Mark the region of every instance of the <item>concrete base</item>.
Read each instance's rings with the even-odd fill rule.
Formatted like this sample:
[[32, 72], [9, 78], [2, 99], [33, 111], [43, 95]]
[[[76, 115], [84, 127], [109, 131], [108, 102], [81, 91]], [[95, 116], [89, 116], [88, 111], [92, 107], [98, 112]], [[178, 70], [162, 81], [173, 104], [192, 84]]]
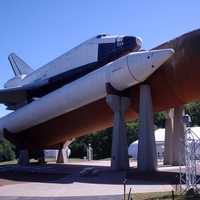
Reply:
[[155, 171], [157, 168], [157, 159], [156, 148], [154, 132], [153, 114], [152, 103], [151, 90], [149, 85], [141, 85], [140, 88], [140, 93], [139, 114], [139, 132], [138, 153], [138, 167], [139, 171]]
[[67, 149], [59, 149], [57, 157], [56, 163], [63, 163], [63, 164], [68, 162]]
[[173, 155], [173, 147], [174, 149], [173, 142], [173, 134], [174, 128], [173, 124], [174, 120], [174, 109], [171, 109], [165, 112], [165, 142], [164, 146], [165, 144], [164, 159], [164, 165], [172, 165]]
[[184, 146], [185, 138], [185, 130], [186, 130], [185, 126], [183, 122], [184, 108], [184, 106], [182, 106], [174, 108], [174, 127], [173, 142], [173, 154], [172, 165], [175, 166], [180, 165], [184, 165], [185, 163], [185, 153], [184, 155], [185, 149], [185, 144]]
[[114, 170], [128, 170], [129, 168], [128, 148], [127, 139], [127, 130], [124, 118], [124, 114], [127, 110], [130, 104], [130, 102], [129, 98], [115, 95], [108, 95], [106, 100], [108, 104], [111, 108], [114, 113], [113, 129], [112, 138], [112, 151], [111, 168]]
[[20, 150], [19, 154], [18, 163], [20, 165], [28, 165], [29, 163], [29, 155], [28, 150]]

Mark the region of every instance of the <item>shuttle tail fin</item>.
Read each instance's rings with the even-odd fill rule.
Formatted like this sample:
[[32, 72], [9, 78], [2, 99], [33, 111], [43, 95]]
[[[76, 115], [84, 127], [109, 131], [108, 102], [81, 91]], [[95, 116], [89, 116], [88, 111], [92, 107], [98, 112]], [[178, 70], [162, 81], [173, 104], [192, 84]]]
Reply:
[[17, 76], [26, 75], [32, 73], [34, 70], [20, 58], [16, 55], [16, 54], [12, 53], [8, 56], [8, 59], [12, 67], [13, 71], [16, 77]]

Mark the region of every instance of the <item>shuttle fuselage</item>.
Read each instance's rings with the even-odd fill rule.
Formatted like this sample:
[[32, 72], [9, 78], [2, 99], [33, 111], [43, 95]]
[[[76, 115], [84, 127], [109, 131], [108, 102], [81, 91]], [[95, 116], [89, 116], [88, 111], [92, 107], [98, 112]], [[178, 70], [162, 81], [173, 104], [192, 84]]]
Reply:
[[[62, 86], [82, 77], [83, 76], [111, 62], [132, 51], [136, 51], [140, 49], [142, 42], [140, 38], [131, 36], [110, 36], [105, 34], [101, 34], [86, 41], [50, 62], [37, 70], [27, 74], [20, 73], [20, 67], [16, 66], [14, 71], [17, 76], [6, 83], [5, 86], [7, 88], [19, 86], [22, 86], [26, 88], [27, 97], [29, 102], [35, 97], [40, 97], [44, 95], [61, 87]], [[10, 62], [12, 66], [16, 65], [16, 62], [19, 58], [15, 54], [11, 54], [9, 57]], [[18, 80], [16, 83], [16, 79]]]

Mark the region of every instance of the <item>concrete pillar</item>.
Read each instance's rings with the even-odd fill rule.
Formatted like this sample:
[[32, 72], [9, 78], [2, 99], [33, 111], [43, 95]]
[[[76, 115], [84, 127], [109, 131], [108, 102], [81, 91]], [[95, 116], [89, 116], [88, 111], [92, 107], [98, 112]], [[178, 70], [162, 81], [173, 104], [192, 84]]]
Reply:
[[173, 124], [174, 118], [174, 109], [171, 109], [165, 112], [165, 136], [164, 153], [164, 165], [172, 165], [173, 155], [173, 147], [174, 149], [173, 140], [173, 134], [174, 128]]
[[126, 124], [124, 118], [124, 113], [127, 111], [130, 104], [130, 100], [129, 98], [115, 95], [108, 95], [106, 100], [108, 104], [111, 108], [114, 113], [113, 127], [112, 138], [112, 149], [111, 168], [114, 170], [128, 170], [129, 168], [128, 148], [127, 139], [127, 131]]
[[29, 163], [29, 154], [27, 149], [22, 149], [24, 150], [20, 150], [19, 153], [18, 164], [21, 165], [28, 165]]
[[174, 110], [174, 129], [173, 144], [174, 148], [173, 149], [173, 156], [172, 165], [176, 166], [179, 165], [184, 165], [185, 163], [185, 144], [184, 146], [185, 138], [185, 126], [183, 122], [184, 108], [184, 106], [179, 106], [181, 107], [175, 107]]
[[41, 150], [37, 153], [39, 153], [38, 162], [41, 164], [46, 164], [45, 159], [45, 157], [44, 150]]
[[157, 158], [155, 140], [154, 132], [153, 111], [152, 104], [151, 89], [149, 85], [145, 84], [144, 84], [140, 86], [140, 90], [139, 111], [139, 132], [138, 153], [138, 167], [139, 171], [155, 171], [157, 168]]
[[67, 148], [62, 148], [60, 149], [59, 150], [57, 156], [56, 164], [57, 163], [63, 163], [64, 164], [68, 162]]

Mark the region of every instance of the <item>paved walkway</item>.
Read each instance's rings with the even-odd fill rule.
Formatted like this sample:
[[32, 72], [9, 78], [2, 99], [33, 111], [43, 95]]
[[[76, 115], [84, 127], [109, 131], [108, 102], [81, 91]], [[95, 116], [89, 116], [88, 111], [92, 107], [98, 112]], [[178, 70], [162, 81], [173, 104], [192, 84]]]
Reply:
[[93, 199], [98, 200], [122, 200], [122, 196], [120, 195], [114, 195], [110, 196], [93, 196], [77, 197], [9, 197], [11, 196], [5, 197], [0, 197], [1, 200], [95, 200]]
[[[7, 200], [9, 199], [14, 200], [23, 199], [25, 200], [52, 199], [73, 199], [81, 200], [100, 199], [106, 200], [117, 199], [122, 199], [123, 189], [123, 182], [126, 175], [124, 172], [112, 172], [108, 166], [110, 161], [98, 161], [89, 162], [85, 161], [80, 163], [75, 162], [65, 165], [59, 164], [52, 164], [44, 166], [39, 166], [19, 167], [15, 165], [4, 166], [0, 166], [0, 200]], [[171, 191], [173, 187], [169, 184], [164, 184], [159, 182], [159, 179], [155, 182], [147, 180], [143, 181], [131, 177], [127, 179], [127, 193], [130, 187], [134, 193], [145, 192]], [[95, 166], [94, 169], [98, 169], [99, 173], [94, 175], [80, 176], [80, 171], [87, 167]], [[68, 197], [70, 198], [63, 198]]]

